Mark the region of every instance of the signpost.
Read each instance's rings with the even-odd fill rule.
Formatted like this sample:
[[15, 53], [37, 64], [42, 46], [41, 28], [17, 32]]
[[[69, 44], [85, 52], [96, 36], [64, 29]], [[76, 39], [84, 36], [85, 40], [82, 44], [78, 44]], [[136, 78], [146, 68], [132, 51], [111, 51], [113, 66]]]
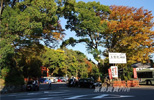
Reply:
[[122, 64], [127, 63], [126, 58], [126, 53], [109, 53], [109, 63], [112, 64]]
[[[116, 53], [110, 52], [109, 55], [109, 63], [112, 64], [123, 64], [127, 63], [126, 58], [126, 53]], [[112, 78], [118, 78], [118, 67], [116, 66], [111, 66], [110, 70], [111, 69]], [[110, 76], [110, 73], [109, 74]]]

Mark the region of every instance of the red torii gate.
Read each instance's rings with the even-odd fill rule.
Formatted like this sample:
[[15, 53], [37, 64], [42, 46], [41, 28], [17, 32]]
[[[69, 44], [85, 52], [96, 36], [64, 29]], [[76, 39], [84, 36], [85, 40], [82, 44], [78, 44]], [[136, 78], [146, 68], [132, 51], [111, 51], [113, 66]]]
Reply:
[[41, 74], [43, 75], [44, 70], [47, 74], [46, 75], [48, 78], [49, 74], [49, 69], [47, 67], [41, 66]]

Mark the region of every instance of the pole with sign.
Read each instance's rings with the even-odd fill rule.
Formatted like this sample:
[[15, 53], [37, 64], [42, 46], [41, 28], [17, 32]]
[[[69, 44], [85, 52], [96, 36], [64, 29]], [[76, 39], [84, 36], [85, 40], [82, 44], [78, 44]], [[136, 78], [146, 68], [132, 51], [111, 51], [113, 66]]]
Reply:
[[112, 64], [123, 64], [127, 63], [126, 58], [126, 53], [109, 53], [109, 63]]
[[[110, 52], [109, 55], [109, 63], [112, 64], [123, 64], [127, 63], [126, 58], [126, 53], [116, 53]], [[112, 78], [118, 78], [118, 67], [116, 66], [111, 66], [111, 69], [110, 67], [112, 74]]]

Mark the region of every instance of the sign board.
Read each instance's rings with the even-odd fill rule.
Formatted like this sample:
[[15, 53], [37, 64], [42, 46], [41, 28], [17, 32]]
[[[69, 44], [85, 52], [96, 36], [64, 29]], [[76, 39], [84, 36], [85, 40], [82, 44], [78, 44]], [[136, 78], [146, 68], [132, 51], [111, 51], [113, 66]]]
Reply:
[[136, 68], [133, 68], [134, 79], [137, 79], [137, 75]]
[[109, 53], [109, 63], [111, 64], [115, 64], [119, 63], [122, 64], [127, 63], [126, 58], [126, 53]]
[[112, 74], [111, 69], [108, 69], [109, 77], [111, 80], [112, 78]]
[[118, 67], [116, 66], [111, 66], [111, 71], [113, 79], [114, 78], [118, 78]]

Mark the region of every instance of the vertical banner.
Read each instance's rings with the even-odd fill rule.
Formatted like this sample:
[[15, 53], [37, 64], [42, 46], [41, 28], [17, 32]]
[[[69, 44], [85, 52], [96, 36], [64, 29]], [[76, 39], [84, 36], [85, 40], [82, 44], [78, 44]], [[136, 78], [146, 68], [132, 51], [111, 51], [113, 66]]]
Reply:
[[136, 68], [133, 68], [134, 79], [138, 78], [137, 77], [137, 75]]
[[111, 80], [112, 78], [112, 74], [111, 69], [108, 69], [109, 77]]
[[111, 66], [112, 77], [114, 78], [118, 78], [118, 67], [116, 66]]

